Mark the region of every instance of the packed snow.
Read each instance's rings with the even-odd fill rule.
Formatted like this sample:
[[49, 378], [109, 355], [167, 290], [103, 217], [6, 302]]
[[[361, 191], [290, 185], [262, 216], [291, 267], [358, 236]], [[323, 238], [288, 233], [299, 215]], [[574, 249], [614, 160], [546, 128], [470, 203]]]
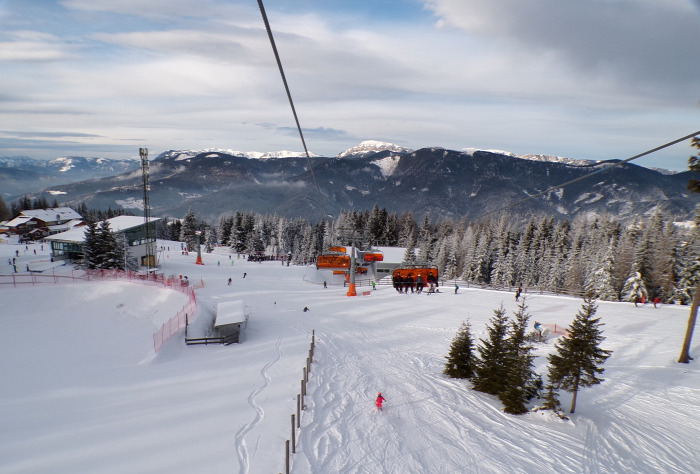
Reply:
[[[601, 347], [615, 351], [605, 364], [604, 383], [580, 391], [575, 412], [565, 421], [546, 411], [507, 416], [497, 398], [471, 390], [469, 382], [447, 378], [442, 372], [452, 337], [468, 317], [477, 336], [485, 337], [485, 325], [502, 302], [511, 314], [517, 307], [512, 293], [461, 287], [455, 295], [453, 282], [446, 282], [437, 295], [398, 294], [392, 287], [379, 284], [375, 292], [360, 286], [356, 297], [346, 297], [346, 288], [310, 267], [285, 265], [278, 262], [249, 262], [223, 249], [203, 256], [204, 265], [195, 265], [196, 254], [182, 255], [178, 243], [159, 242], [162, 272], [198, 283], [196, 317], [187, 330], [189, 338], [204, 336], [213, 323], [218, 303], [242, 300], [249, 315], [240, 344], [187, 346], [183, 329], [154, 354], [152, 334], [187, 302], [184, 294], [169, 289], [117, 281], [52, 283], [12, 285], [12, 257], [21, 271], [34, 260], [49, 261], [47, 246], [0, 243], [0, 330], [3, 335], [0, 402], [0, 472], [5, 474], [54, 473], [284, 473], [284, 441], [291, 438], [291, 421], [314, 329], [316, 345], [291, 473], [321, 473], [695, 473], [700, 465], [700, 374], [697, 363], [676, 364], [688, 319], [688, 307], [600, 302], [597, 315], [602, 318], [605, 340]], [[567, 327], [582, 304], [579, 299], [526, 293], [531, 321]], [[537, 346], [537, 369], [543, 374], [547, 356], [557, 336]], [[72, 268], [44, 262], [44, 274], [72, 275]], [[380, 390], [386, 399], [383, 412], [376, 412], [373, 401]], [[691, 352], [700, 361], [699, 343], [694, 342]], [[562, 403], [568, 412], [571, 395], [563, 394]]]

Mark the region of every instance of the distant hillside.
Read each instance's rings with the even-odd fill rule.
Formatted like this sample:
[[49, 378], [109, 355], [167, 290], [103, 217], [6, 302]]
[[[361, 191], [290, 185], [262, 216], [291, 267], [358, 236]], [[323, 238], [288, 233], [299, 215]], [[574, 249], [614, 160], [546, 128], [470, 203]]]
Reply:
[[[477, 218], [554, 186], [608, 167], [612, 163], [578, 162], [563, 159], [523, 158], [504, 153], [474, 150], [458, 151], [436, 148], [425, 148], [413, 151], [380, 142], [366, 143], [333, 157], [298, 157], [256, 156], [211, 150], [196, 153], [186, 150], [165, 152], [152, 161], [150, 166], [152, 215], [182, 217], [190, 207], [201, 217], [213, 221], [236, 210], [245, 210], [294, 217], [304, 217], [316, 220], [344, 209], [370, 209], [376, 204], [392, 212], [411, 212], [418, 218], [428, 212], [432, 219], [468, 217]], [[610, 213], [627, 220], [659, 210], [668, 216], [690, 217], [700, 197], [685, 192], [690, 173], [669, 174], [627, 163], [509, 209], [519, 215], [544, 214], [570, 219], [580, 214]], [[63, 203], [78, 204], [84, 201], [91, 207], [124, 207], [141, 210], [142, 192], [139, 172], [52, 186], [37, 194], [57, 198]]]

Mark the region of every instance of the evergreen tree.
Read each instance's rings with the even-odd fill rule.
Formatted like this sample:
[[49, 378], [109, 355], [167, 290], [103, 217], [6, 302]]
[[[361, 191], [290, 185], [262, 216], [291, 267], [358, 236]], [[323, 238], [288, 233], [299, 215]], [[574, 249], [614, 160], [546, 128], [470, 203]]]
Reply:
[[553, 411], [556, 415], [563, 419], [569, 419], [563, 413], [563, 407], [562, 407], [558, 397], [558, 391], [554, 385], [550, 383], [545, 388], [544, 402], [539, 409], [545, 410], [549, 410]]
[[100, 268], [101, 259], [100, 254], [100, 245], [97, 228], [97, 222], [88, 219], [86, 226], [82, 248], [83, 257], [81, 266], [87, 269], [95, 269]]
[[634, 302], [638, 299], [641, 300], [642, 298], [647, 299], [648, 297], [648, 293], [641, 274], [635, 269], [633, 269], [629, 277], [625, 282], [622, 289], [621, 296], [621, 301]]
[[462, 323], [462, 324], [452, 342], [443, 373], [452, 378], [471, 379], [474, 373], [475, 361], [475, 357], [473, 352], [474, 344], [469, 321]]
[[197, 243], [198, 241], [196, 233], [197, 229], [197, 222], [194, 213], [191, 208], [190, 208], [184, 217], [182, 223], [179, 240], [186, 243], [186, 246], [189, 251], [197, 252]]
[[9, 220], [13, 217], [10, 210], [7, 206], [1, 195], [0, 197], [0, 222], [3, 221]]
[[203, 238], [204, 250], [205, 252], [210, 253], [212, 252], [216, 245], [217, 238], [216, 237], [216, 230], [212, 226], [206, 225]]
[[473, 389], [493, 395], [497, 395], [504, 391], [508, 383], [508, 367], [509, 347], [506, 337], [508, 329], [508, 320], [505, 309], [502, 304], [494, 313], [487, 328], [488, 339], [480, 339], [480, 344], [477, 349], [478, 355], [473, 378]]
[[600, 384], [604, 379], [597, 377], [604, 372], [602, 365], [612, 352], [599, 347], [601, 342], [605, 339], [602, 335], [600, 318], [594, 317], [598, 307], [590, 296], [585, 296], [582, 306], [568, 330], [568, 335], [558, 340], [554, 346], [555, 352], [548, 356], [549, 366], [548, 376], [551, 384], [573, 394], [572, 403], [570, 412], [574, 414], [579, 388]]
[[530, 316], [528, 312], [524, 297], [514, 317], [508, 332], [507, 344], [508, 354], [506, 359], [507, 369], [507, 385], [498, 395], [504, 406], [504, 412], [512, 414], [522, 414], [527, 412], [526, 403], [538, 392], [537, 379], [533, 369], [533, 363], [534, 357], [531, 352], [535, 349], [526, 340], [526, 333]]
[[125, 270], [124, 255], [124, 248], [111, 230], [109, 222], [105, 220], [101, 222], [97, 230], [97, 235], [99, 243], [99, 249], [100, 253], [99, 260], [99, 268], [106, 269], [118, 269]]

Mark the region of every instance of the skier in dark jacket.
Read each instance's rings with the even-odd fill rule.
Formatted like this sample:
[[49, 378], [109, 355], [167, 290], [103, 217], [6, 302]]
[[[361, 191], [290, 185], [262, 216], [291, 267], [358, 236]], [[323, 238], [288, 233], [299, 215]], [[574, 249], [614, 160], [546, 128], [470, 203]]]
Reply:
[[425, 282], [421, 274], [418, 274], [416, 278], [416, 289], [418, 294], [422, 293], [422, 291], [425, 285]]
[[401, 274], [396, 274], [394, 278], [394, 286], [397, 291], [397, 292], [402, 293], [402, 279], [400, 275]]
[[409, 275], [405, 277], [404, 282], [404, 290], [407, 295], [410, 287], [411, 293], [413, 293], [414, 292], [413, 281], [412, 277]]

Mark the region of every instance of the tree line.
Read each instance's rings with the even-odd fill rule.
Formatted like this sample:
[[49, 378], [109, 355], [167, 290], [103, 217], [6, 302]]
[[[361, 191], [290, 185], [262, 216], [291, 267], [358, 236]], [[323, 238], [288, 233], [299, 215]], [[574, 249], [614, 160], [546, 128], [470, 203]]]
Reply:
[[353, 235], [359, 248], [378, 246], [399, 246], [407, 249], [404, 259], [437, 264], [442, 279], [458, 279], [470, 282], [497, 286], [533, 288], [572, 294], [591, 294], [595, 299], [611, 301], [658, 300], [665, 303], [689, 304], [697, 281], [700, 240], [695, 223], [668, 221], [659, 213], [622, 223], [613, 216], [580, 217], [571, 221], [545, 217], [532, 217], [526, 220], [506, 214], [477, 221], [446, 220], [432, 224], [427, 214], [419, 225], [411, 212], [398, 215], [376, 206], [370, 211], [342, 211], [336, 219], [312, 223], [305, 219], [237, 211], [234, 215], [221, 217], [217, 226], [198, 220], [191, 210], [181, 219], [162, 219], [158, 225], [158, 238], [185, 242], [191, 250], [197, 245], [196, 230], [201, 232], [200, 241], [206, 251], [218, 244], [229, 247], [236, 252], [291, 256], [293, 264], [313, 261], [332, 245], [351, 245]]

